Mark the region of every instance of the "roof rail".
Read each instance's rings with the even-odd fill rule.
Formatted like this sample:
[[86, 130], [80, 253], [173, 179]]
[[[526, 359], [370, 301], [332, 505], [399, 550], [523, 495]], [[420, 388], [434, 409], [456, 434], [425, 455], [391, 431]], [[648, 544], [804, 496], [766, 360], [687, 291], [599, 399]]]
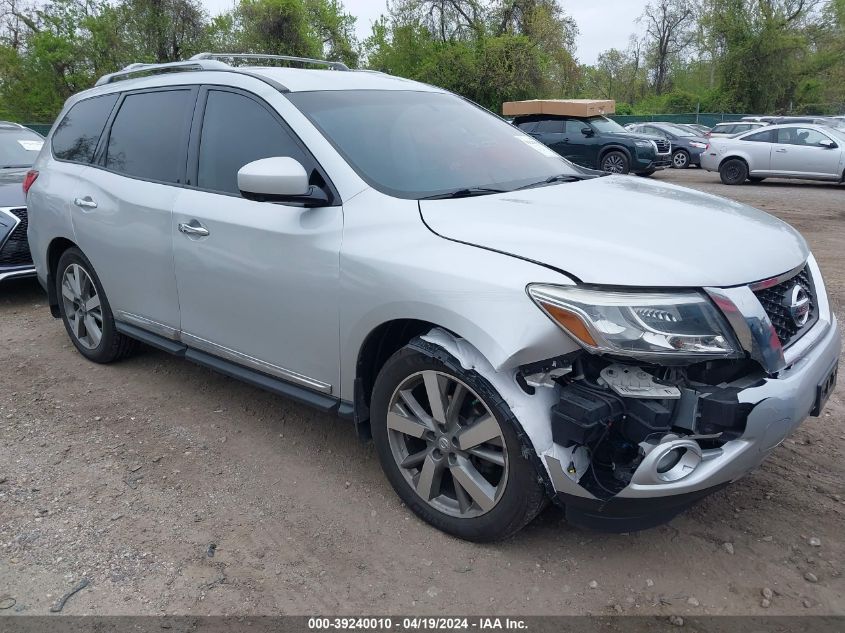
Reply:
[[207, 60], [234, 59], [250, 59], [254, 60], [267, 59], [302, 63], [306, 64], [326, 66], [331, 70], [344, 71], [350, 70], [343, 62], [292, 56], [271, 54], [235, 53], [213, 53], [205, 52], [197, 54], [189, 59], [198, 61]]
[[183, 72], [209, 70], [232, 70], [229, 65], [219, 61], [215, 61], [194, 60], [156, 64], [142, 63], [133, 63], [119, 71], [105, 75], [99, 78], [95, 85], [100, 86], [141, 74], [162, 74], [172, 72]]

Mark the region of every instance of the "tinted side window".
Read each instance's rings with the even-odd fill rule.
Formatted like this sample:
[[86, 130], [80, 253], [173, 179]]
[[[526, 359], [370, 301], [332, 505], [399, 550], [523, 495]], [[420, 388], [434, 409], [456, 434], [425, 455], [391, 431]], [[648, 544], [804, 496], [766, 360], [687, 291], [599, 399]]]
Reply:
[[109, 94], [80, 101], [74, 105], [58, 125], [52, 137], [52, 148], [54, 156], [59, 159], [87, 163], [92, 161], [95, 150], [110, 113], [118, 98], [119, 94]]
[[206, 189], [238, 194], [237, 172], [243, 165], [259, 159], [278, 156], [291, 157], [301, 162], [306, 169], [310, 171], [310, 162], [299, 146], [269, 111], [252, 99], [236, 93], [213, 90], [208, 93], [202, 128], [198, 162], [198, 187]]
[[587, 124], [581, 121], [571, 119], [566, 121], [565, 130], [566, 135], [572, 137], [576, 137], [583, 136], [582, 130], [586, 127], [590, 127]]
[[712, 130], [712, 132], [726, 134], [731, 134], [734, 130], [735, 125], [721, 124], [717, 124]]
[[535, 128], [537, 127], [538, 123], [537, 121], [524, 121], [517, 124], [518, 128], [527, 133], [531, 133], [535, 132]]
[[765, 130], [767, 131], [760, 132], [746, 136], [741, 139], [743, 141], [761, 142], [765, 142], [769, 143], [772, 142], [772, 132], [769, 130]]
[[183, 143], [189, 122], [189, 114], [193, 107], [192, 93], [189, 89], [128, 94], [120, 107], [111, 128], [106, 155], [106, 168], [134, 177], [172, 183], [178, 183], [180, 164], [184, 166]]
[[532, 132], [536, 134], [559, 133], [563, 133], [564, 129], [565, 121], [561, 119], [548, 119], [539, 121], [537, 126]]

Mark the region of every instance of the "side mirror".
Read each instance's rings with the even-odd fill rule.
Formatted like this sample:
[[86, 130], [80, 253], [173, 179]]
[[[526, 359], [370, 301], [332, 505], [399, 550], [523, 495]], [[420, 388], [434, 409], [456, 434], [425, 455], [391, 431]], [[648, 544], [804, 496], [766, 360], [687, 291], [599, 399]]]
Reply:
[[307, 173], [301, 163], [291, 157], [271, 157], [250, 162], [239, 169], [237, 176], [238, 187], [245, 199], [257, 201], [297, 203], [309, 207], [325, 206], [329, 202], [327, 194], [321, 188], [309, 185]]
[[592, 128], [586, 126], [581, 129], [582, 134], [587, 137], [592, 137], [594, 133], [592, 129]]
[[826, 149], [835, 149], [837, 146], [837, 144], [831, 140], [827, 139], [826, 139], [819, 142], [819, 146]]

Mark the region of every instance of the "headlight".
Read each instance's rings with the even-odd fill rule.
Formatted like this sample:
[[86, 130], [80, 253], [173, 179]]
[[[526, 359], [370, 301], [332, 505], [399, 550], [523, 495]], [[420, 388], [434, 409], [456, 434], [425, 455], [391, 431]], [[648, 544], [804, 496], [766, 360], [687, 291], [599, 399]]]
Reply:
[[689, 146], [700, 149], [706, 149], [707, 145], [707, 144], [695, 141], [689, 141]]
[[637, 147], [646, 148], [652, 148], [654, 147], [651, 141], [641, 140], [635, 140], [635, 144]]
[[527, 289], [531, 298], [552, 320], [590, 351], [642, 358], [662, 357], [701, 359], [735, 357], [740, 355], [740, 349], [727, 323], [708, 298], [696, 292], [663, 293], [657, 292], [619, 292], [569, 287], [532, 284]]

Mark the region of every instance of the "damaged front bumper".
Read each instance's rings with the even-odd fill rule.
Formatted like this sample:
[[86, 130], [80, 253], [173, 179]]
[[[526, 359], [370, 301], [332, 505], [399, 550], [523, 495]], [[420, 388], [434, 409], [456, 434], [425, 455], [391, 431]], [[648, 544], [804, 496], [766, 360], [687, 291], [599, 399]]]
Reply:
[[[543, 456], [558, 501], [565, 505], [568, 520], [576, 525], [612, 531], [628, 531], [647, 528], [667, 521], [696, 501], [751, 471], [809, 415], [819, 415], [820, 408], [835, 379], [841, 344], [836, 320], [831, 314], [830, 321], [815, 326], [827, 330], [814, 337], [814, 346], [779, 373], [744, 384], [739, 381], [728, 386], [735, 394], [735, 406], [747, 411], [744, 430], [741, 435], [714, 447], [706, 442], [697, 442], [694, 436], [667, 436], [639, 464], [627, 485], [610, 498], [599, 498], [581, 485], [573, 474], [572, 451], [556, 443]], [[683, 445], [698, 452], [691, 471], [674, 481], [665, 481], [657, 467], [660, 456], [675, 445]]]

